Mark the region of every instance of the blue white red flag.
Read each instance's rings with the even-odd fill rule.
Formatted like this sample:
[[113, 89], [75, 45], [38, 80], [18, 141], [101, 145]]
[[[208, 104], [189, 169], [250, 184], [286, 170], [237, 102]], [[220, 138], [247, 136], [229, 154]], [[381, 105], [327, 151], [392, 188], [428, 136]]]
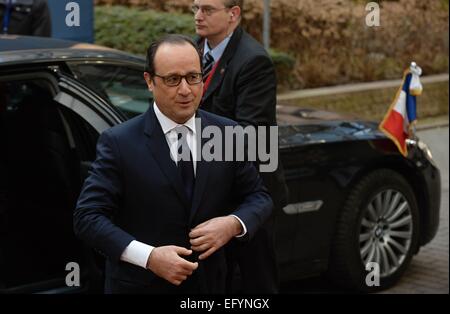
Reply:
[[409, 69], [405, 70], [402, 83], [397, 93], [395, 98], [379, 127], [396, 145], [401, 153], [406, 157], [407, 155], [407, 149], [406, 140], [409, 135], [410, 125], [417, 119], [416, 108], [416, 96], [420, 95], [422, 91], [422, 86], [419, 77], [421, 74], [421, 69], [413, 62]]

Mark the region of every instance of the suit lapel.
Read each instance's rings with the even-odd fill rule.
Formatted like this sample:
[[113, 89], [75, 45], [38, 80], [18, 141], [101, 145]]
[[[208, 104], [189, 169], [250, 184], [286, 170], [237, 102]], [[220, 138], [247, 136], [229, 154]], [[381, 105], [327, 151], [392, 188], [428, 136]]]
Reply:
[[[225, 49], [223, 54], [219, 61], [217, 68], [213, 76], [210, 84], [203, 97], [202, 102], [203, 103], [208, 99], [221, 84], [227, 69], [227, 67], [234, 54], [241, 39], [243, 32], [242, 28], [239, 25], [235, 30], [226, 48]], [[203, 51], [204, 44], [204, 40], [200, 40], [198, 43]]]
[[185, 194], [183, 186], [177, 170], [177, 166], [170, 156], [170, 151], [164, 134], [154, 112], [153, 106], [151, 105], [146, 114], [145, 126], [144, 127], [144, 132], [147, 136], [146, 144], [160, 168], [174, 189], [176, 193], [186, 208], [191, 207]]
[[204, 161], [200, 156], [203, 146], [207, 144], [208, 138], [201, 138], [202, 130], [209, 125], [208, 121], [200, 111], [197, 113], [197, 117], [200, 117], [201, 126], [197, 125], [200, 143], [201, 143], [198, 157], [201, 159], [197, 161], [194, 193], [191, 205], [186, 196], [181, 179], [179, 176], [175, 162], [171, 159], [168, 145], [165, 136], [157, 119], [152, 105], [146, 113], [145, 128], [144, 132], [147, 136], [146, 144], [160, 168], [174, 189], [176, 193], [186, 208], [190, 209], [189, 220], [190, 224], [197, 213], [203, 195], [205, 191], [211, 166], [211, 162]]
[[[201, 158], [197, 161], [196, 172], [196, 176], [194, 192], [191, 211], [190, 214], [189, 223], [191, 223], [199, 207], [206, 185], [209, 173], [211, 162], [206, 162]], [[202, 149], [209, 139], [207, 138], [205, 139], [201, 137], [202, 132], [205, 127], [209, 125], [207, 120], [199, 110], [197, 117], [201, 117], [201, 129], [197, 124], [197, 131], [199, 135], [200, 143], [201, 143], [199, 152], [197, 154], [197, 160], [201, 155]]]

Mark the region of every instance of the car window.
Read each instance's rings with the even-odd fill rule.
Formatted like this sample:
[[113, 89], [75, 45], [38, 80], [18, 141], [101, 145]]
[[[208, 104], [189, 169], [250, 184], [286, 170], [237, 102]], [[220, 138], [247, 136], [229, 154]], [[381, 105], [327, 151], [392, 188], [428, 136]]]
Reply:
[[81, 262], [81, 245], [72, 232], [72, 214], [81, 185], [79, 155], [70, 143], [61, 115], [62, 106], [55, 102], [48, 81], [41, 79], [0, 82], [0, 242], [0, 289], [12, 289], [21, 286], [59, 280], [62, 284], [67, 273], [65, 267], [70, 262]]
[[69, 65], [78, 79], [91, 88], [99, 94], [122, 112], [129, 118], [133, 117], [146, 111], [149, 105], [149, 99], [152, 99], [152, 95], [148, 90], [147, 86], [143, 77], [143, 70], [132, 66], [104, 64], [78, 63], [73, 63]]

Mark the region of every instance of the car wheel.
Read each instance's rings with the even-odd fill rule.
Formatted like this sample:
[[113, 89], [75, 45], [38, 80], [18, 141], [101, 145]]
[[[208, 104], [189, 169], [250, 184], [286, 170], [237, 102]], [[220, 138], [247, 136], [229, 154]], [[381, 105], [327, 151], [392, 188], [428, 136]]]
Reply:
[[419, 216], [417, 203], [410, 185], [401, 175], [394, 171], [386, 169], [381, 169], [371, 173], [358, 182], [349, 194], [338, 220], [330, 261], [330, 274], [337, 284], [364, 292], [373, 292], [385, 289], [393, 285], [402, 275], [406, 269], [418, 245], [419, 231]]

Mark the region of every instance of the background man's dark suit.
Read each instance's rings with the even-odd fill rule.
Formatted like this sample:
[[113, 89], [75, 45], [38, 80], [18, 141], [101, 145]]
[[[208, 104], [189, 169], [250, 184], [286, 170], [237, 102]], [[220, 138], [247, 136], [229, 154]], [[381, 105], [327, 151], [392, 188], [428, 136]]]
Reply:
[[[51, 37], [51, 18], [49, 8], [46, 0], [15, 0], [12, 6], [7, 34], [28, 35], [46, 37]], [[0, 28], [2, 25], [6, 10], [8, 0], [0, 0]]]
[[[239, 26], [235, 30], [221, 58], [208, 88], [204, 94], [201, 104], [202, 109], [237, 121], [240, 125], [269, 126], [276, 126], [276, 74], [271, 60], [262, 46]], [[277, 292], [277, 280], [276, 275], [274, 250], [270, 246], [273, 242], [266, 238], [273, 236], [274, 213], [271, 218], [265, 225], [265, 231], [261, 229], [251, 243], [235, 243], [237, 247], [234, 251], [240, 260], [241, 276], [247, 276], [243, 288], [243, 292]], [[283, 170], [280, 163], [278, 169], [272, 173], [261, 173], [262, 178], [270, 193], [274, 203], [274, 210], [282, 208], [287, 202], [287, 188], [285, 183]], [[204, 47], [203, 40], [199, 38], [198, 42], [200, 47]], [[252, 286], [245, 286], [246, 282]]]
[[[195, 187], [192, 205], [187, 201], [176, 165], [171, 158], [168, 145], [152, 106], [145, 114], [105, 131], [100, 137], [97, 148], [97, 158], [92, 167], [90, 175], [85, 182], [74, 216], [74, 226], [76, 234], [107, 256], [106, 277], [106, 292], [123, 293], [224, 293], [226, 266], [224, 252], [222, 248], [203, 261], [199, 261], [199, 267], [190, 278], [177, 287], [158, 277], [148, 270], [120, 261], [121, 254], [133, 239], [154, 246], [175, 245], [190, 248], [188, 232], [198, 224], [215, 217], [227, 215], [232, 213], [239, 217], [246, 225], [249, 237], [255, 234], [256, 230], [271, 213], [272, 203], [254, 166], [247, 162], [208, 162], [198, 161]], [[235, 124], [229, 120], [200, 110], [196, 113], [201, 119], [203, 128], [209, 125], [225, 126]]]

